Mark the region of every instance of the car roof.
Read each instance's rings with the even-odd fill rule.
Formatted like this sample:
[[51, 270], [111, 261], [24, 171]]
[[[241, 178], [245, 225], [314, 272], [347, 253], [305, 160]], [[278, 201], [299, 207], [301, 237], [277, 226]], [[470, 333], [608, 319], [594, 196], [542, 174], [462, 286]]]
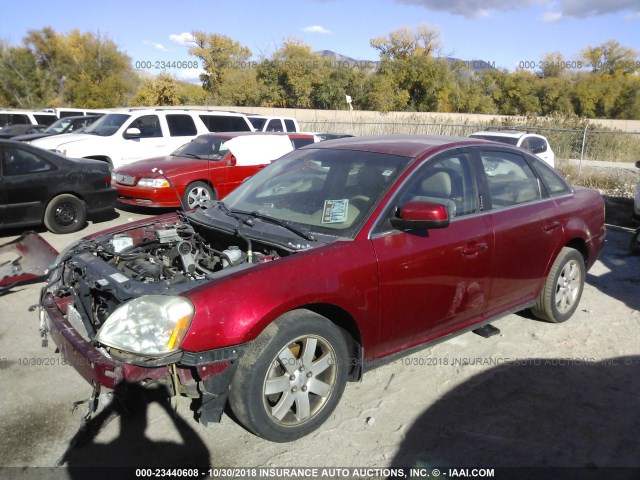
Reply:
[[475, 132], [469, 135], [497, 136], [504, 137], [516, 138], [520, 138], [524, 136], [531, 136], [542, 137], [539, 135], [522, 131], [506, 130], [497, 130], [495, 131], [483, 131]]
[[321, 142], [302, 148], [321, 148], [355, 150], [365, 151], [411, 157], [418, 157], [440, 147], [449, 145], [454, 146], [477, 145], [480, 141], [463, 137], [439, 136], [401, 134], [389, 135], [348, 137], [331, 140], [331, 142]]
[[233, 138], [241, 136], [286, 136], [296, 138], [312, 138], [313, 134], [294, 132], [277, 132], [247, 131], [241, 131], [237, 132], [212, 132], [200, 135], [200, 137], [209, 137], [207, 136], [218, 137]]

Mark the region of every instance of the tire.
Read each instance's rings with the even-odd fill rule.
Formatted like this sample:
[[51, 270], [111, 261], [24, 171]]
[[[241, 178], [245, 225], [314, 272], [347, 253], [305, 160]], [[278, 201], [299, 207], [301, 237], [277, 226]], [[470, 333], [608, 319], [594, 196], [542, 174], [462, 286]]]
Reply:
[[637, 229], [636, 229], [632, 236], [629, 247], [631, 255], [640, 255], [640, 228], [639, 228]]
[[560, 323], [569, 319], [577, 308], [583, 291], [586, 272], [584, 259], [578, 251], [572, 248], [564, 247], [561, 251], [553, 264], [541, 293], [532, 311], [538, 318], [554, 323]]
[[215, 191], [206, 183], [200, 181], [196, 181], [188, 185], [183, 195], [182, 201], [184, 208], [191, 209], [204, 204], [209, 201], [214, 200], [217, 198]]
[[48, 230], [54, 233], [59, 234], [73, 233], [81, 229], [85, 225], [86, 219], [86, 208], [84, 202], [74, 195], [68, 194], [62, 194], [53, 198], [46, 207], [43, 220], [45, 225]]
[[239, 364], [231, 386], [229, 401], [234, 414], [243, 426], [260, 437], [275, 442], [287, 442], [305, 436], [320, 426], [332, 412], [338, 403], [346, 385], [348, 363], [348, 346], [343, 332], [324, 317], [306, 310], [295, 310], [281, 317], [267, 327], [248, 347]]

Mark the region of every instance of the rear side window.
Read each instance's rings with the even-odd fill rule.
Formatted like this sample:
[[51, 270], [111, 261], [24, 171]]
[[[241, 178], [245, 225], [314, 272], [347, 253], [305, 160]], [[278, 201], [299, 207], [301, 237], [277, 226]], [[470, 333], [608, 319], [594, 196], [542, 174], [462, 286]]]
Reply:
[[532, 161], [533, 168], [536, 173], [542, 180], [550, 196], [555, 196], [570, 193], [571, 189], [563, 179], [549, 166], [545, 163], [540, 161]]
[[0, 128], [11, 125], [20, 124], [30, 124], [28, 116], [23, 114], [0, 114]]
[[245, 131], [250, 131], [250, 127], [244, 119], [243, 117], [235, 116], [209, 115], [200, 115], [200, 118], [210, 132], [222, 132]]
[[292, 146], [293, 144], [294, 149], [300, 148], [307, 145], [314, 143], [314, 140], [311, 138], [292, 138], [291, 140]]
[[197, 135], [197, 130], [194, 122], [192, 117], [188, 115], [180, 114], [168, 114], [166, 118], [171, 136], [193, 136]]
[[288, 132], [296, 132], [297, 130], [295, 124], [292, 120], [288, 119], [284, 119], [284, 121], [287, 133]]
[[44, 125], [50, 125], [56, 121], [57, 117], [53, 115], [44, 115], [34, 114], [34, 117], [37, 123], [37, 124]]
[[15, 176], [34, 173], [47, 172], [58, 169], [52, 164], [43, 158], [32, 153], [18, 148], [5, 147], [2, 157], [2, 172], [5, 177]]
[[265, 131], [268, 132], [282, 132], [283, 128], [282, 123], [280, 119], [271, 119], [267, 124]]
[[523, 157], [512, 153], [497, 151], [480, 151], [481, 158], [491, 197], [492, 209], [501, 208], [536, 200], [542, 198], [537, 178]]

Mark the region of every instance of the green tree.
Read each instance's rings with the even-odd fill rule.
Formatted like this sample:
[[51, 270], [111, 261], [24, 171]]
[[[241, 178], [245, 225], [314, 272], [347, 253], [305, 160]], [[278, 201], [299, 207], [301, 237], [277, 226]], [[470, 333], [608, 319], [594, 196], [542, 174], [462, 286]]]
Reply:
[[415, 56], [432, 56], [441, 47], [440, 38], [440, 32], [436, 29], [431, 27], [426, 24], [422, 24], [415, 29], [411, 29], [407, 27], [403, 27], [390, 32], [387, 36], [377, 37], [369, 41], [372, 47], [380, 52], [381, 57], [400, 60]]
[[203, 88], [212, 96], [214, 100], [219, 101], [219, 95], [221, 87], [225, 81], [227, 74], [235, 69], [247, 64], [252, 54], [250, 50], [238, 42], [226, 36], [213, 33], [207, 33], [200, 31], [192, 32], [195, 45], [189, 49], [189, 53], [197, 57], [201, 60], [205, 72], [200, 75]]
[[179, 84], [175, 77], [165, 72], [163, 72], [154, 79], [146, 79], [138, 90], [131, 104], [134, 106], [172, 106], [180, 104], [179, 89]]
[[66, 105], [88, 107], [114, 107], [128, 104], [136, 88], [137, 80], [133, 73], [129, 57], [122, 53], [114, 42], [97, 34], [84, 33], [74, 30], [66, 35], [58, 33], [48, 26], [40, 30], [29, 31], [21, 46], [13, 46], [1, 45], [0, 50], [0, 89], [3, 97], [8, 99], [11, 106], [34, 108]]
[[601, 73], [610, 75], [619, 74], [631, 74], [639, 71], [637, 57], [639, 53], [630, 48], [625, 47], [615, 40], [610, 40], [596, 47], [589, 46], [581, 52], [581, 57], [587, 64], [590, 69], [595, 73]]

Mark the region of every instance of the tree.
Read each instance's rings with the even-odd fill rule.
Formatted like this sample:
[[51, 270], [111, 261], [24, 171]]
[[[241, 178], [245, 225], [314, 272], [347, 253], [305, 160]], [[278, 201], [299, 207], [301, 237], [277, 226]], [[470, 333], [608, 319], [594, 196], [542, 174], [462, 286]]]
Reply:
[[180, 98], [178, 93], [179, 89], [178, 81], [170, 74], [163, 72], [154, 79], [146, 79], [143, 84], [138, 90], [131, 104], [134, 106], [171, 106], [180, 104]]
[[304, 44], [296, 38], [287, 38], [278, 50], [272, 55], [271, 59], [262, 62], [258, 71], [257, 77], [263, 88], [263, 94], [267, 93], [265, 100], [275, 106], [294, 108], [313, 108], [312, 93], [324, 81], [325, 74], [324, 67], [326, 66], [323, 60], [313, 53], [310, 46]]
[[596, 47], [589, 46], [581, 52], [581, 57], [593, 71], [595, 73], [601, 73], [610, 75], [619, 74], [630, 74], [639, 71], [637, 57], [639, 53], [630, 48], [625, 47], [615, 40], [610, 40]]
[[235, 68], [239, 68], [246, 65], [252, 54], [250, 50], [238, 42], [226, 36], [213, 33], [209, 34], [199, 31], [192, 32], [195, 45], [189, 49], [189, 53], [197, 57], [202, 61], [205, 72], [200, 75], [203, 87], [209, 93], [217, 100], [220, 89], [225, 80], [225, 76]]
[[28, 108], [40, 108], [47, 106], [69, 105], [93, 108], [122, 106], [128, 104], [136, 88], [137, 80], [132, 71], [130, 58], [118, 50], [117, 45], [112, 41], [97, 34], [83, 33], [73, 29], [68, 35], [59, 34], [49, 27], [39, 30], [29, 31], [21, 46], [0, 45], [0, 89], [3, 97], [9, 99], [9, 105]]
[[403, 27], [390, 32], [387, 37], [376, 37], [369, 42], [372, 47], [380, 52], [381, 57], [400, 60], [415, 56], [431, 56], [441, 47], [440, 38], [440, 33], [437, 29], [430, 27], [426, 24], [422, 24], [414, 30], [407, 27]]

